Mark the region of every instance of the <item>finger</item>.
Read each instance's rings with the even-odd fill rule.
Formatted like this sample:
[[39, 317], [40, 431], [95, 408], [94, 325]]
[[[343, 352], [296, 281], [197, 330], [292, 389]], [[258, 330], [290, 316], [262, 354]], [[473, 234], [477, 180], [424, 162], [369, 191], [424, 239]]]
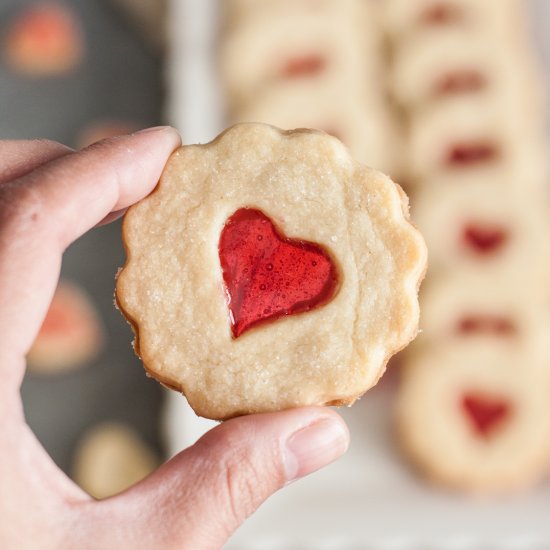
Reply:
[[58, 279], [62, 252], [73, 240], [105, 218], [109, 213], [123, 209], [145, 196], [154, 188], [171, 153], [181, 143], [178, 134], [168, 127], [99, 142], [79, 152], [66, 155], [44, 165], [23, 177], [0, 187], [0, 324], [3, 328], [0, 340], [4, 348], [12, 351], [19, 356], [24, 356], [35, 338], [52, 296]]
[[73, 152], [70, 148], [56, 142], [48, 140], [5, 140], [0, 142], [0, 185], [12, 180], [23, 176], [42, 165], [55, 159]]
[[254, 415], [230, 420], [212, 430], [190, 448], [178, 455], [145, 480], [126, 493], [105, 503], [103, 511], [107, 518], [117, 517], [140, 541], [153, 536], [150, 547], [208, 549], [220, 548], [233, 531], [271, 495], [286, 484], [317, 470], [338, 458], [346, 451], [349, 441], [348, 429], [340, 416], [329, 409], [312, 407], [270, 414]]
[[126, 208], [113, 212], [109, 214], [102, 220], [96, 225], [97, 227], [109, 224], [110, 223], [117, 220], [125, 214], [127, 210], [127, 208]]
[[42, 239], [46, 236], [59, 238], [62, 250], [112, 212], [126, 208], [149, 193], [155, 185], [170, 154], [180, 143], [179, 135], [171, 127], [152, 128], [129, 136], [121, 136], [97, 142], [83, 150], [53, 161], [2, 188], [3, 202], [9, 202], [13, 208], [5, 208], [3, 214], [19, 223], [29, 223], [37, 240]]

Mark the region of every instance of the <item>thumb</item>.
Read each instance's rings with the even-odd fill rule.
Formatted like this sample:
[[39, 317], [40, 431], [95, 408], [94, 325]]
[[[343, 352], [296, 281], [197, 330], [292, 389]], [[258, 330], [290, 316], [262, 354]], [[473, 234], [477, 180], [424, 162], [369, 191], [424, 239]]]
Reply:
[[132, 529], [142, 544], [148, 539], [152, 547], [173, 548], [214, 549], [221, 547], [234, 530], [272, 494], [289, 482], [313, 472], [335, 460], [347, 450], [349, 439], [347, 427], [339, 415], [327, 408], [310, 407], [277, 413], [254, 415], [229, 420], [210, 431], [194, 445], [172, 459], [148, 478], [123, 495], [112, 500], [110, 505], [122, 504], [120, 511], [128, 510], [131, 515], [126, 521], [138, 523]]

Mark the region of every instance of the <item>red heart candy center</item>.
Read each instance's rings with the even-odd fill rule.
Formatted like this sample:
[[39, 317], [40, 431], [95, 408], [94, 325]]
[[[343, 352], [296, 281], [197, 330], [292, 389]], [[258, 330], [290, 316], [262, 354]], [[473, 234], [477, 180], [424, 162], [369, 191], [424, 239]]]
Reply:
[[457, 326], [457, 333], [466, 335], [478, 333], [483, 333], [492, 334], [498, 336], [513, 336], [516, 332], [516, 325], [508, 318], [496, 315], [484, 314], [473, 314], [467, 315], [458, 321]]
[[463, 239], [465, 243], [470, 249], [478, 254], [483, 255], [494, 253], [504, 246], [508, 240], [508, 232], [502, 227], [494, 225], [476, 224], [472, 223], [465, 226], [463, 230]]
[[501, 399], [496, 399], [483, 395], [470, 393], [463, 396], [462, 401], [462, 408], [470, 420], [472, 425], [478, 434], [484, 438], [488, 438], [499, 424], [500, 424], [507, 418], [510, 413], [510, 407], [509, 403]]
[[241, 208], [227, 220], [220, 237], [219, 246], [219, 255], [227, 297], [232, 333], [235, 339], [257, 324], [285, 316], [306, 312], [329, 302], [335, 295], [338, 285], [338, 272], [326, 249], [314, 243], [286, 238], [263, 212], [249, 208]]
[[281, 72], [283, 77], [287, 78], [291, 78], [307, 76], [313, 76], [323, 71], [326, 65], [326, 60], [320, 55], [314, 54], [291, 58], [287, 61]]

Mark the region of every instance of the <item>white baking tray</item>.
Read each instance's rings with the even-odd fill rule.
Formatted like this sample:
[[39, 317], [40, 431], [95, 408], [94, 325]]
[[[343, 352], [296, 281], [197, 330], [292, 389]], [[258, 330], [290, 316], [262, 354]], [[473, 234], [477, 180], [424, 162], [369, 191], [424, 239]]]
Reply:
[[[351, 409], [341, 410], [351, 429], [352, 443], [347, 456], [325, 470], [298, 482], [275, 495], [236, 533], [225, 548], [231, 550], [550, 550], [550, 486], [545, 484], [526, 494], [504, 499], [474, 500], [432, 488], [417, 477], [397, 451], [391, 427], [393, 382], [391, 375]], [[169, 96], [167, 117], [182, 133], [185, 143], [208, 142], [224, 128], [223, 107], [216, 76], [215, 58], [218, 23], [218, 0], [170, 0], [171, 49], [168, 70]], [[215, 423], [197, 418], [180, 395], [170, 392], [167, 396], [165, 428], [171, 451], [175, 453], [192, 443]], [[550, 0], [532, 0], [538, 42], [545, 65], [550, 68]]]

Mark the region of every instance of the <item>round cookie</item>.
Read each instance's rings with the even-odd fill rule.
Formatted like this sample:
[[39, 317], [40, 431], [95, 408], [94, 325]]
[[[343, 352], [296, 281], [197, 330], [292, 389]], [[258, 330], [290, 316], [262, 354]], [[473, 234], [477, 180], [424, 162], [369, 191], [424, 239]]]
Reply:
[[422, 312], [420, 325], [422, 330], [417, 343], [428, 344], [440, 343], [451, 344], [468, 343], [478, 341], [497, 346], [504, 350], [523, 350], [527, 357], [545, 357], [548, 353], [548, 335], [550, 331], [550, 291], [545, 288], [535, 288], [531, 285], [521, 285], [511, 277], [504, 276], [496, 278], [490, 274], [486, 275], [477, 270], [457, 269], [443, 277], [432, 276], [424, 283], [420, 298]]
[[277, 82], [309, 81], [319, 89], [332, 83], [339, 86], [341, 97], [349, 90], [357, 90], [366, 95], [370, 88], [368, 84], [370, 78], [381, 78], [378, 53], [380, 32], [364, 32], [370, 26], [361, 3], [356, 9], [357, 13], [334, 9], [329, 15], [317, 11], [307, 15], [288, 11], [277, 11], [268, 17], [260, 13], [245, 20], [242, 24], [228, 32], [222, 40], [220, 52], [220, 74], [231, 107], [239, 107]]
[[517, 0], [386, 0], [384, 14], [385, 27], [394, 40], [405, 43], [405, 39], [413, 35], [439, 29], [462, 28], [471, 35], [475, 34], [492, 36], [499, 39], [508, 41], [520, 35], [519, 28], [527, 35], [527, 24], [523, 12], [523, 3]]
[[93, 497], [99, 499], [107, 498], [123, 491], [143, 479], [156, 468], [160, 461], [153, 451], [142, 440], [138, 433], [126, 425], [113, 421], [100, 423], [85, 432], [78, 444], [75, 453], [73, 468], [73, 477], [76, 483]]
[[398, 434], [405, 452], [428, 478], [445, 486], [476, 493], [507, 492], [531, 485], [544, 475], [550, 456], [550, 409], [547, 398], [548, 376], [548, 365], [521, 352], [516, 353], [477, 342], [469, 345], [439, 346], [416, 354], [408, 359], [398, 392], [396, 404]]
[[350, 404], [378, 381], [390, 356], [416, 336], [418, 319], [417, 288], [425, 270], [426, 250], [421, 236], [408, 222], [406, 197], [389, 178], [352, 160], [346, 148], [335, 138], [311, 130], [282, 131], [263, 124], [238, 124], [207, 145], [183, 147], [174, 153], [155, 192], [127, 212], [122, 229], [128, 259], [117, 280], [117, 302], [136, 332], [135, 348], [150, 375], [184, 394], [197, 414], [214, 419], [224, 419], [243, 414], [280, 410], [303, 405]]
[[506, 174], [508, 178], [517, 178], [519, 186], [541, 185], [546, 179], [548, 164], [543, 146], [545, 142], [541, 120], [523, 116], [523, 109], [511, 106], [503, 112], [497, 96], [486, 94], [453, 98], [443, 103], [433, 104], [432, 108], [414, 111], [410, 119], [409, 164], [412, 177], [417, 180], [428, 178], [453, 177], [463, 174], [471, 178], [490, 179]]
[[491, 182], [478, 182], [478, 186], [466, 188], [446, 186], [433, 189], [424, 188], [416, 196], [413, 213], [415, 221], [425, 236], [430, 252], [431, 266], [453, 272], [460, 268], [468, 268], [492, 279], [497, 286], [500, 281], [516, 282], [512, 288], [531, 288], [544, 289], [550, 272], [550, 245], [548, 240], [540, 237], [548, 233], [549, 225], [545, 209], [540, 207], [544, 196], [519, 192], [503, 193], [499, 181]]
[[393, 176], [399, 171], [402, 156], [400, 148], [400, 136], [395, 119], [391, 115], [388, 105], [383, 105], [381, 97], [369, 101], [364, 97], [350, 93], [347, 101], [341, 101], [341, 91], [339, 87], [331, 85], [319, 89], [314, 83], [308, 82], [280, 83], [275, 85], [242, 108], [236, 111], [233, 118], [233, 122], [262, 122], [282, 128], [294, 128], [298, 127], [318, 129], [336, 137], [349, 148], [353, 157], [357, 160]]
[[524, 116], [529, 116], [534, 120], [539, 119], [544, 100], [544, 94], [538, 81], [537, 68], [532, 61], [532, 57], [528, 47], [520, 48], [518, 43], [511, 49], [484, 34], [474, 35], [460, 28], [445, 29], [416, 36], [407, 43], [407, 47], [397, 49], [394, 59], [391, 82], [391, 88], [396, 99], [407, 108], [416, 107], [435, 101], [441, 101], [458, 95], [475, 94], [489, 94], [493, 101], [497, 102], [502, 110], [507, 110], [521, 103]]
[[93, 360], [102, 350], [104, 342], [104, 331], [98, 315], [89, 297], [80, 287], [67, 281], [61, 281], [57, 288], [41, 328], [27, 356], [28, 371], [35, 374], [48, 375], [65, 372], [82, 366]]
[[333, 0], [224, 0], [221, 6], [224, 22], [229, 26], [238, 24], [250, 17], [254, 18], [260, 15], [267, 19], [275, 15], [282, 13], [292, 16], [302, 16], [321, 15], [331, 18], [335, 14], [348, 13], [353, 16], [357, 14], [358, 10], [364, 9], [364, 4], [363, 0], [338, 0], [338, 3]]
[[4, 56], [9, 65], [15, 70], [25, 75], [37, 77], [61, 75], [75, 68], [82, 59], [84, 52], [84, 43], [82, 31], [79, 24], [72, 11], [56, 2], [44, 1], [24, 9], [16, 17], [8, 28], [4, 40]]

